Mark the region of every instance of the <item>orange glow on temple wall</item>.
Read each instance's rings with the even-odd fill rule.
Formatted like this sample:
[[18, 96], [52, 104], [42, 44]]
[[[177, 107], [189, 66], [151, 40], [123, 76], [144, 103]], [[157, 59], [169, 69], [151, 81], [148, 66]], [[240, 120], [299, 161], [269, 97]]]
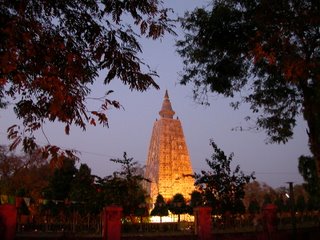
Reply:
[[150, 142], [147, 162], [146, 167], [146, 177], [152, 181], [146, 184], [146, 188], [154, 204], [156, 198], [159, 193], [163, 196], [165, 200], [169, 200], [177, 193], [183, 194], [184, 198], [188, 200], [192, 191], [194, 190], [194, 180], [191, 176], [193, 172], [189, 155], [181, 123], [178, 118], [174, 119], [173, 117], [175, 113], [172, 108], [170, 100], [167, 91], [166, 91], [161, 110], [159, 111], [160, 119], [155, 121]]

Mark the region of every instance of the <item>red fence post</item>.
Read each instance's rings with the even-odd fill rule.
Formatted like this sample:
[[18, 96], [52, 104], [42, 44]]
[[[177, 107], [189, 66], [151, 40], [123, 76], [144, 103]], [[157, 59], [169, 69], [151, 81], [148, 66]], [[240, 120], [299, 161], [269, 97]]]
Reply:
[[264, 234], [265, 234], [267, 239], [269, 240], [273, 240], [276, 238], [277, 224], [277, 209], [276, 205], [272, 204], [268, 204], [264, 206], [262, 210], [263, 218]]
[[195, 225], [195, 233], [198, 237], [199, 240], [210, 240], [212, 237], [212, 223], [211, 214], [212, 208], [210, 207], [198, 207], [194, 209]]
[[16, 232], [17, 216], [17, 210], [15, 205], [7, 204], [3, 204], [5, 205], [0, 205], [0, 239], [7, 240], [14, 240]]
[[117, 206], [109, 206], [104, 208], [103, 213], [103, 220], [102, 239], [105, 240], [120, 240], [121, 236], [121, 226], [122, 208]]

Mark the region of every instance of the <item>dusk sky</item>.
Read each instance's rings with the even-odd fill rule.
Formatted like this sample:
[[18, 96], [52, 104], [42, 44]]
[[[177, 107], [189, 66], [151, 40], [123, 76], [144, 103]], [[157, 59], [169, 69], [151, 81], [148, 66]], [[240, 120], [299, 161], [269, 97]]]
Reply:
[[[94, 174], [104, 177], [116, 170], [119, 166], [109, 161], [110, 158], [122, 158], [124, 151], [142, 165], [145, 165], [154, 121], [158, 118], [164, 95], [167, 88], [174, 111], [181, 121], [194, 172], [199, 172], [203, 169], [208, 169], [205, 159], [211, 157], [212, 149], [209, 145], [209, 140], [213, 139], [220, 148], [228, 155], [234, 152], [233, 166], [240, 164], [241, 170], [248, 174], [254, 171], [257, 181], [265, 183], [273, 187], [287, 186], [286, 182], [302, 183], [303, 180], [298, 171], [298, 156], [303, 155], [310, 155], [306, 131], [307, 125], [300, 116], [293, 138], [286, 145], [266, 144], [266, 134], [262, 131], [258, 133], [250, 131], [232, 131], [232, 128], [240, 126], [246, 128], [251, 125], [243, 119], [248, 115], [252, 115], [247, 105], [242, 105], [239, 110], [235, 111], [228, 104], [233, 100], [217, 95], [210, 95], [210, 107], [201, 106], [192, 100], [192, 85], [182, 86], [178, 84], [179, 74], [183, 69], [182, 60], [178, 55], [174, 46], [175, 40], [182, 37], [181, 31], [178, 27], [176, 31], [178, 36], [168, 36], [160, 41], [145, 40], [141, 41], [143, 49], [142, 58], [160, 75], [156, 80], [161, 90], [150, 89], [145, 92], [132, 92], [117, 80], [106, 86], [99, 83], [93, 86], [92, 97], [101, 97], [109, 90], [115, 90], [109, 97], [120, 101], [123, 109], [110, 109], [109, 114], [109, 128], [100, 126], [89, 127], [85, 133], [76, 127], [72, 127], [69, 136], [64, 134], [64, 126], [57, 124], [48, 124], [43, 128], [51, 144], [55, 144], [63, 148], [70, 148], [80, 151], [80, 162], [88, 164]], [[166, 7], [172, 7], [177, 15], [182, 15], [185, 10], [191, 10], [206, 3], [207, 1], [178, 0], [174, 1], [164, 1]], [[8, 144], [6, 137], [6, 129], [17, 122], [10, 109], [0, 111], [0, 130], [1, 144]], [[94, 110], [100, 103], [92, 100], [88, 100], [89, 110]], [[38, 143], [47, 144], [44, 136], [39, 132]], [[102, 71], [100, 83], [105, 75]]]

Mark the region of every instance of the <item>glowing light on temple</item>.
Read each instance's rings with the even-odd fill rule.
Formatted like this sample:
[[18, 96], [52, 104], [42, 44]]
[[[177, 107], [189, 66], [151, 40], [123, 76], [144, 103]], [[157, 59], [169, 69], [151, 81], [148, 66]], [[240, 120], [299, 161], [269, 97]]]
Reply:
[[148, 154], [145, 177], [152, 181], [150, 183], [146, 183], [145, 187], [154, 203], [158, 194], [162, 195], [166, 201], [170, 200], [177, 193], [181, 193], [187, 201], [190, 199], [190, 195], [194, 188], [194, 180], [191, 176], [193, 172], [188, 150], [181, 123], [178, 117], [174, 119], [175, 112], [173, 111], [167, 90], [165, 94], [161, 110], [159, 111], [160, 119], [155, 121], [154, 124], [151, 137]]

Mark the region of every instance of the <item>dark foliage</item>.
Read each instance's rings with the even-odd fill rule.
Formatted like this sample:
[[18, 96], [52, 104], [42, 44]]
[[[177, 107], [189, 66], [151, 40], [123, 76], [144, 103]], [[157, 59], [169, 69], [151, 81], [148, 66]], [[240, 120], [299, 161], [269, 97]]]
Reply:
[[138, 213], [138, 215], [148, 215], [146, 210], [148, 205], [147, 200], [147, 194], [142, 185], [143, 181], [149, 181], [143, 177], [143, 168], [135, 161], [133, 161], [133, 158], [127, 158], [126, 152], [124, 152], [123, 159], [109, 159], [114, 162], [121, 164], [121, 171], [117, 172], [114, 172], [112, 176], [108, 176], [105, 180], [104, 186], [105, 196], [105, 205], [112, 205], [114, 204], [123, 207], [123, 212], [124, 216], [132, 216]]
[[194, 208], [201, 206], [205, 205], [204, 204], [204, 199], [201, 193], [202, 192], [200, 192], [196, 190], [194, 190], [191, 194], [190, 205], [188, 207], [188, 213], [191, 215], [193, 215], [194, 212]]
[[169, 212], [168, 211], [168, 206], [163, 197], [161, 194], [159, 194], [156, 199], [155, 205], [151, 212], [150, 216], [160, 216], [160, 222], [162, 222], [162, 217], [164, 216], [168, 216]]
[[317, 176], [316, 165], [314, 159], [311, 157], [305, 156], [301, 156], [300, 155], [298, 168], [300, 173], [304, 179], [306, 183], [304, 184], [304, 188], [305, 188], [309, 195], [309, 205], [311, 209], [319, 209], [320, 207], [320, 179], [318, 175]]
[[246, 184], [255, 179], [253, 173], [250, 175], [246, 175], [240, 170], [240, 166], [238, 164], [233, 172], [230, 165], [233, 157], [232, 153], [228, 158], [223, 151], [217, 147], [217, 146], [212, 139], [209, 144], [213, 147], [214, 152], [210, 159], [206, 159], [206, 161], [211, 170], [207, 171], [202, 170], [201, 173], [195, 173], [196, 180], [195, 184], [203, 195], [205, 200], [204, 204], [211, 206], [214, 214], [220, 214], [228, 212], [233, 213], [240, 213], [245, 211], [245, 209], [242, 200], [245, 194], [244, 188]]
[[43, 197], [47, 199], [61, 200], [69, 199], [72, 185], [74, 178], [75, 175], [77, 174], [77, 170], [75, 166], [75, 161], [71, 159], [65, 159], [61, 168], [55, 169], [53, 174], [49, 180], [49, 182], [48, 186], [43, 192]]
[[[302, 113], [308, 124], [308, 132], [310, 148], [317, 162], [318, 174], [320, 174], [320, 52], [320, 8], [319, 1], [306, 0], [234, 0], [217, 1], [213, 0], [210, 5], [205, 8], [199, 8], [190, 13], [186, 13], [181, 22], [182, 26], [186, 32], [183, 40], [177, 42], [178, 51], [184, 60], [184, 71], [180, 84], [194, 83], [194, 97], [202, 103], [206, 103], [209, 92], [219, 93], [227, 97], [233, 97], [236, 93], [240, 93], [242, 100], [231, 105], [237, 109], [241, 101], [248, 102], [255, 117], [255, 129], [262, 129], [266, 131], [270, 142], [285, 143], [293, 136], [293, 129], [296, 124], [297, 116]], [[249, 115], [248, 120], [253, 119]]]
[[40, 154], [36, 152], [32, 154], [24, 155], [17, 155], [11, 152], [8, 147], [0, 145], [0, 191], [2, 194], [15, 195], [22, 197], [28, 196], [36, 198], [41, 196], [41, 191], [48, 183], [51, 173], [48, 162], [42, 158]]
[[254, 199], [250, 201], [248, 208], [248, 212], [251, 214], [255, 214], [260, 212], [260, 206], [257, 200]]
[[178, 222], [180, 222], [180, 215], [183, 214], [188, 213], [188, 208], [186, 204], [186, 201], [183, 195], [179, 193], [178, 193], [174, 195], [170, 203], [169, 204], [169, 209], [173, 214], [177, 214], [178, 216]]
[[[151, 87], [159, 88], [154, 79], [156, 75], [140, 57], [142, 48], [138, 40], [140, 36], [152, 39], [160, 38], [167, 32], [173, 33], [171, 24], [167, 15], [168, 9], [163, 9], [160, 1], [117, 1], [105, 0], [101, 1], [89, 0], [85, 1], [37, 0], [20, 1], [4, 0], [0, 4], [0, 108], [5, 107], [5, 103], [9, 102], [13, 105], [16, 116], [23, 120], [23, 127], [14, 125], [8, 129], [8, 137], [12, 140], [11, 149], [22, 143], [25, 152], [30, 152], [37, 148], [34, 132], [38, 130], [48, 121], [57, 121], [65, 124], [65, 133], [70, 134], [70, 126], [75, 125], [86, 131], [87, 126], [99, 124], [108, 125], [107, 110], [113, 107], [120, 108], [120, 102], [109, 98], [110, 90], [106, 90], [106, 95], [98, 98], [103, 102], [98, 110], [89, 110], [86, 105], [92, 86], [97, 80], [98, 74], [103, 73], [105, 85], [116, 79], [120, 81], [132, 90], [144, 91]], [[74, 153], [70, 151], [63, 151], [58, 147], [49, 145], [43, 147], [43, 151], [57, 161], [63, 161], [64, 157], [74, 157]]]

